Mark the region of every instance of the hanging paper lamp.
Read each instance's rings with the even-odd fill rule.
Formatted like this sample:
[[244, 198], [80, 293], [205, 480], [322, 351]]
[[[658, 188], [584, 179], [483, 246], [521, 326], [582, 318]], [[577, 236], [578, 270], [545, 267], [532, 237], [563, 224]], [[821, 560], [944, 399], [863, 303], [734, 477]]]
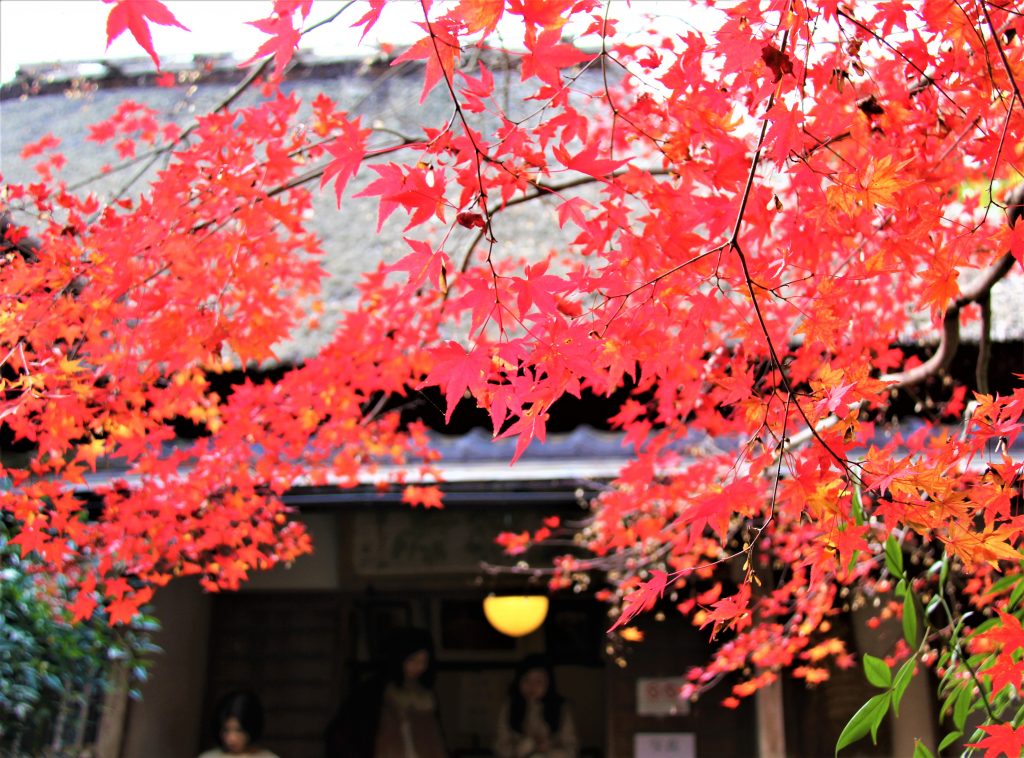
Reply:
[[483, 600], [484, 613], [489, 623], [499, 632], [512, 637], [520, 637], [531, 633], [542, 625], [547, 615], [549, 604], [548, 597], [541, 595], [516, 595], [502, 596], [490, 595]]

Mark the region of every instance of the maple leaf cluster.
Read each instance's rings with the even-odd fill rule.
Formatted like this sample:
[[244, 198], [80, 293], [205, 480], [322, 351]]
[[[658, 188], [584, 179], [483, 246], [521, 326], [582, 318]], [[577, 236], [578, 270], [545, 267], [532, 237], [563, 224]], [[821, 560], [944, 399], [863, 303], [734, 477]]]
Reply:
[[[110, 200], [69, 191], [55, 176], [62, 161], [47, 161], [38, 184], [7, 187], [6, 205], [34, 219], [35, 254], [9, 253], [2, 264], [3, 421], [17, 438], [35, 445], [30, 465], [7, 468], [3, 505], [19, 525], [15, 542], [53, 566], [95, 561], [79, 615], [99, 601], [122, 620], [150, 587], [179, 574], [200, 573], [209, 586], [235, 587], [249, 571], [292, 559], [310, 546], [279, 497], [298, 480], [355, 485], [359, 471], [382, 461], [434, 460], [421, 429], [404, 427], [377, 400], [436, 386], [445, 394], [447, 418], [467, 397], [490, 416], [495, 437], [517, 439], [514, 459], [545, 436], [553, 404], [568, 394], [628, 395], [609, 423], [621, 430], [634, 458], [594, 501], [577, 543], [588, 550], [556, 561], [551, 586], [568, 586], [593, 569], [608, 572], [619, 628], [650, 607], [672, 603], [722, 642], [715, 660], [689, 674], [694, 697], [737, 671], [728, 705], [770, 683], [787, 667], [811, 684], [851, 661], [845, 642], [830, 631], [845, 602], [878, 598], [887, 616], [902, 619], [907, 643], [893, 655], [925, 660], [932, 646], [956, 645], [933, 616], [953, 603], [947, 573], [913, 574], [902, 566], [904, 550], [965, 577], [1003, 635], [1019, 630], [1020, 596], [992, 589], [1019, 575], [1021, 458], [1012, 456], [1024, 415], [1022, 376], [1000, 377], [1002, 391], [952, 386], [949, 405], [906, 433], [892, 419], [895, 392], [940, 379], [958, 350], [961, 322], [982, 321], [993, 285], [1019, 273], [1024, 142], [1024, 49], [1020, 14], [997, 4], [741, 0], [713, 17], [713, 31], [619, 35], [597, 0], [423, 2], [422, 37], [395, 61], [422, 65], [422, 96], [448, 99], [451, 117], [391, 143], [323, 97], [313, 102], [312, 128], [298, 129], [300, 102], [270, 85], [261, 105], [207, 113], [183, 141], [134, 105], [94, 130], [95, 139], [165, 140], [170, 161], [139, 196]], [[397, 261], [365, 275], [358, 304], [343, 315], [326, 348], [273, 383], [242, 384], [224, 398], [210, 388], [211, 374], [273, 357], [273, 348], [305, 322], [304, 300], [320, 291], [320, 243], [308, 227], [309, 181], [333, 182], [341, 214], [347, 182], [372, 171], [359, 196], [378, 200], [379, 231], [393, 213], [407, 220]], [[293, 17], [310, 17], [310, 3], [280, 1], [256, 27], [272, 37], [252, 59], [273, 54], [279, 81], [299, 40]], [[559, 242], [522, 258], [497, 234], [504, 213], [529, 202]], [[506, 15], [523, 22], [523, 48], [509, 51], [522, 102], [510, 107], [486, 52]], [[131, 479], [88, 488], [100, 503], [87, 509], [74, 490], [99, 457], [123, 462]], [[993, 693], [1019, 672], [1019, 659], [999, 653], [981, 674]], [[566, 528], [558, 526], [499, 538], [516, 555]], [[169, 420], [201, 423], [208, 435], [175, 448]], [[402, 496], [411, 505], [440, 506], [437, 488], [409, 485]], [[354, 24], [368, 31], [389, 9], [376, 0]], [[123, 21], [123, 1], [113, 10], [145, 47], [143, 15]], [[1009, 744], [1020, 735], [993, 728], [979, 746]], [[900, 346], [935, 340], [925, 361]], [[55, 153], [52, 139], [26, 151], [26, 159]], [[150, 0], [145, 17], [170, 23]]]

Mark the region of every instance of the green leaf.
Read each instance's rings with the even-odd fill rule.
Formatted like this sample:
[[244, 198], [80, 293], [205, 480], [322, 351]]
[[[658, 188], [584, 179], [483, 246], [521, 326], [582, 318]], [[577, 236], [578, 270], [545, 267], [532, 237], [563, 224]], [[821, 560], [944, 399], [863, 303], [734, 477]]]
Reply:
[[836, 747], [836, 754], [845, 747], [862, 738], [871, 731], [874, 740], [877, 734], [878, 727], [888, 711], [891, 695], [888, 691], [872, 697], [857, 711], [843, 729], [838, 739]]
[[953, 715], [953, 722], [957, 729], [963, 730], [965, 726], [967, 716], [972, 711], [972, 692], [973, 688], [970, 686], [965, 686], [958, 694], [954, 704]]
[[892, 674], [887, 664], [882, 660], [874, 656], [868, 654], [864, 654], [863, 659], [863, 664], [868, 681], [873, 685], [883, 689], [888, 689], [892, 683]]
[[902, 550], [895, 537], [890, 535], [887, 539], [885, 545], [885, 550], [886, 564], [889, 571], [892, 575], [900, 579], [904, 578], [903, 559]]
[[934, 758], [934, 755], [930, 749], [922, 742], [918, 738], [915, 743], [913, 758]]
[[1009, 611], [1013, 610], [1017, 605], [1024, 594], [1024, 581], [1019, 581], [1021, 576], [1017, 575], [1018, 582], [1008, 599], [1007, 610]]
[[904, 636], [908, 644], [913, 648], [917, 647], [918, 625], [918, 619], [914, 593], [908, 591], [904, 599], [903, 610], [903, 628]]
[[877, 732], [889, 709], [891, 702], [891, 693], [883, 693], [885, 696], [884, 707], [877, 711], [871, 724], [871, 736], [873, 744], [877, 744]]
[[916, 663], [916, 657], [910, 657], [901, 667], [895, 677], [892, 688], [893, 698], [893, 711], [898, 717], [898, 708], [905, 691], [913, 677]]
[[1012, 574], [1003, 577], [993, 583], [989, 591], [994, 594], [1002, 593], [1019, 581], [1019, 576], [1016, 574]]
[[938, 750], [940, 753], [943, 751], [959, 739], [963, 735], [962, 731], [953, 731], [945, 736], [938, 746]]
[[940, 605], [941, 601], [941, 596], [935, 595], [928, 602], [926, 610], [925, 615], [928, 616]]
[[852, 493], [852, 514], [854, 521], [857, 526], [863, 525], [865, 520], [860, 486], [858, 482], [854, 482]]
[[948, 693], [945, 697], [939, 712], [944, 716], [951, 713], [955, 701], [958, 696], [960, 691], [963, 687], [967, 686], [965, 682], [955, 677], [955, 672], [951, 667], [947, 672], [946, 676], [954, 676], [949, 685]]

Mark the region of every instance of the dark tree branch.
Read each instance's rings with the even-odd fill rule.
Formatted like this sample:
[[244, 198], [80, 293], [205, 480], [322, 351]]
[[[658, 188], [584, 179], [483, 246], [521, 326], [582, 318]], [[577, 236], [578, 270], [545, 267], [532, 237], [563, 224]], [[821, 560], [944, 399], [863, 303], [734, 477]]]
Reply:
[[41, 248], [41, 243], [39, 239], [31, 236], [26, 236], [15, 242], [8, 239], [8, 234], [19, 227], [12, 220], [9, 212], [5, 211], [0, 214], [0, 254], [17, 253], [28, 263], [35, 263], [39, 261], [38, 254]]
[[[503, 203], [496, 203], [488, 207], [488, 216], [492, 217], [508, 208], [550, 195], [556, 195], [563, 191], [577, 187], [599, 182], [605, 182], [626, 174], [629, 169], [621, 169], [602, 177], [583, 176], [558, 184], [550, 184], [539, 181], [531, 183], [535, 191], [509, 200]], [[460, 273], [464, 273], [467, 269], [473, 252], [488, 231], [486, 229], [478, 232], [467, 248], [465, 255], [459, 269]], [[670, 170], [662, 169], [653, 169], [646, 172], [652, 176], [659, 176], [671, 174]]]
[[988, 375], [990, 358], [991, 330], [991, 292], [987, 292], [981, 301], [981, 333], [979, 341], [979, 350], [976, 367], [976, 381], [978, 392], [985, 394], [989, 393]]
[[[1010, 272], [1016, 259], [1008, 252], [962, 290], [961, 295], [949, 306], [944, 317], [939, 345], [935, 353], [926, 361], [920, 365], [902, 372], [883, 375], [881, 379], [892, 383], [894, 388], [905, 388], [919, 384], [930, 377], [947, 369], [951, 363], [959, 347], [960, 341], [959, 315], [962, 309], [972, 303], [983, 303], [988, 300], [992, 288]], [[1011, 193], [1007, 200], [1008, 223], [1012, 228], [1024, 213], [1024, 184]], [[988, 329], [987, 320], [983, 328]]]

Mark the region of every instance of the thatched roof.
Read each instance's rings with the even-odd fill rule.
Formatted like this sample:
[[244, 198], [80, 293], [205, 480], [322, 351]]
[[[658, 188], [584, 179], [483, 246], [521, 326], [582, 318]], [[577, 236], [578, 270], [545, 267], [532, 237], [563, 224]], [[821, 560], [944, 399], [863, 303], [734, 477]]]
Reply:
[[[63, 153], [70, 159], [62, 174], [69, 185], [98, 174], [105, 163], [118, 163], [112, 149], [87, 141], [88, 126], [107, 119], [124, 99], [136, 100], [183, 127], [221, 102], [243, 76], [231, 59], [222, 56], [166, 66], [180, 83], [172, 88], [155, 86], [155, 72], [149, 59], [40, 65], [23, 69], [14, 82], [0, 89], [0, 172], [8, 183], [34, 181], [31, 165], [17, 158], [21, 147], [50, 131], [61, 138]], [[376, 232], [376, 199], [351, 199], [377, 175], [364, 168], [350, 184], [340, 212], [332, 191], [316, 192], [313, 225], [323, 241], [328, 278], [324, 284], [325, 313], [316, 331], [299, 333], [276, 351], [285, 364], [310, 356], [327, 341], [339, 314], [351, 304], [360, 274], [406, 253], [401, 237], [403, 214], [395, 214], [378, 236]], [[422, 72], [414, 66], [392, 68], [383, 60], [322, 61], [300, 55], [282, 89], [299, 95], [309, 113], [309, 104], [320, 91], [334, 99], [340, 109], [362, 116], [363, 124], [389, 128], [412, 137], [419, 134], [422, 123], [443, 123], [451, 114], [451, 104], [438, 87], [422, 106], [419, 102]], [[502, 255], [537, 254], [569, 242], [559, 231], [550, 202], [542, 200], [510, 209], [494, 220]], [[1006, 343], [1024, 341], [1024, 276], [1016, 270], [992, 290], [992, 341]], [[523, 101], [518, 72], [496, 66], [497, 88], [506, 88], [508, 113], [524, 115], [536, 109], [536, 102]], [[135, 169], [101, 178], [92, 185], [100, 194], [116, 191]], [[447, 247], [454, 259], [466, 246], [471, 235], [458, 228]], [[978, 341], [979, 326], [975, 323], [963, 328], [964, 341]], [[578, 84], [584, 90], [598, 86], [587, 73]], [[254, 87], [239, 103], [253, 103], [260, 95]], [[376, 137], [383, 145], [395, 137], [383, 133]]]
[[[0, 113], [3, 130], [0, 170], [6, 183], [35, 182], [31, 164], [18, 159], [20, 148], [50, 131], [61, 139], [61, 150], [69, 160], [61, 175], [69, 185], [100, 174], [102, 165], [119, 163], [112, 148], [87, 141], [89, 125], [108, 119], [126, 98], [153, 109], [162, 117], [186, 128], [195, 116], [212, 110], [233, 90], [241, 76], [228, 59], [218, 59], [204, 75], [185, 68], [175, 74], [182, 84], [171, 88], [155, 86], [152, 66], [142, 61], [119, 62], [113, 73], [94, 63], [83, 65], [69, 64], [23, 71], [19, 79], [3, 88]], [[393, 261], [409, 251], [402, 239], [403, 215], [397, 212], [377, 235], [377, 199], [352, 197], [378, 176], [365, 168], [350, 182], [340, 212], [332, 189], [315, 193], [313, 224], [325, 250], [324, 314], [316, 331], [299, 333], [275, 351], [285, 364], [310, 356], [328, 340], [339, 313], [352, 304], [359, 275], [375, 268], [380, 261]], [[423, 123], [442, 123], [451, 116], [451, 104], [438, 89], [421, 105], [422, 72], [414, 67], [393, 68], [380, 61], [313, 62], [302, 66], [281, 87], [286, 94], [296, 92], [304, 103], [303, 117], [309, 114], [311, 101], [321, 92], [332, 98], [340, 109], [361, 117], [363, 126], [383, 127], [413, 137], [422, 134]], [[565, 234], [560, 241], [554, 212], [544, 200], [509, 210], [494, 220], [494, 229], [504, 255], [535, 254], [569, 241]], [[497, 85], [509, 87], [509, 112], [536, 110], [536, 102], [526, 103], [513, 91], [520, 88], [518, 71], [496, 73]], [[117, 191], [134, 174], [135, 168], [97, 179], [89, 187], [101, 195]], [[457, 227], [447, 246], [454, 260], [468, 246], [472, 233]], [[252, 88], [237, 103], [250, 105], [260, 97], [258, 88]], [[396, 136], [384, 133], [371, 138], [383, 145], [395, 143]]]

